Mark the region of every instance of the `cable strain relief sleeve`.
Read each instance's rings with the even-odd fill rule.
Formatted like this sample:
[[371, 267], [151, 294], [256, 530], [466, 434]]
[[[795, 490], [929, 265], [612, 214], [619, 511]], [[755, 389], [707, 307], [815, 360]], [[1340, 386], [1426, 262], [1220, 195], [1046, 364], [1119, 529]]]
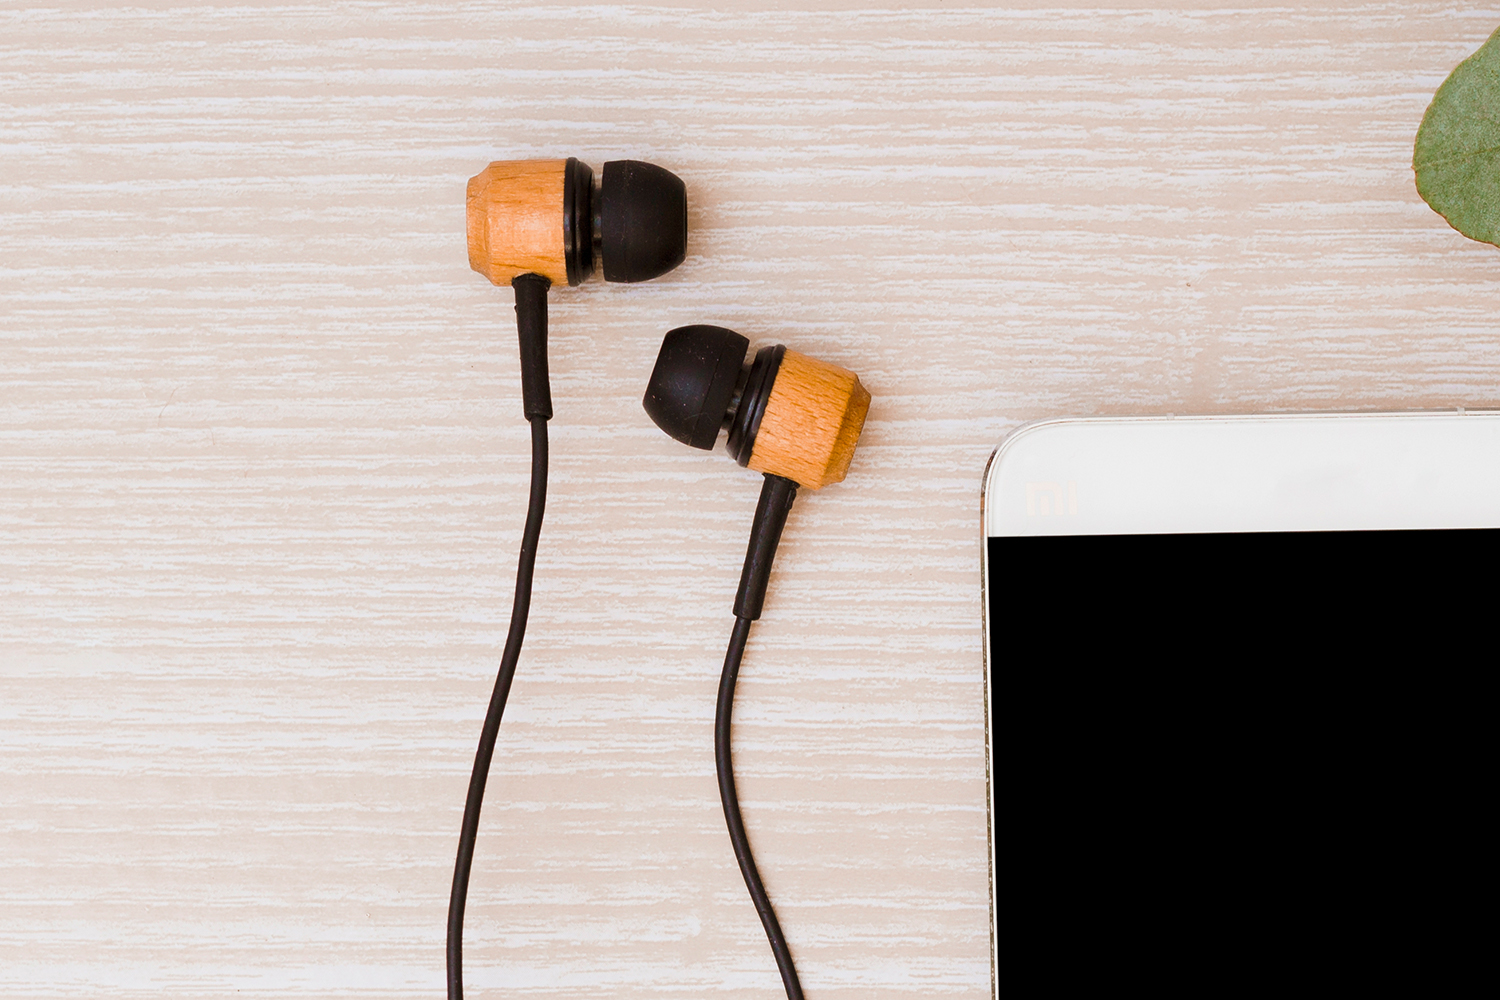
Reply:
[[750, 621], [758, 620], [761, 615], [773, 560], [798, 487], [796, 481], [766, 473], [755, 514], [745, 561], [734, 607], [735, 616]]
[[540, 274], [526, 273], [511, 280], [515, 296], [524, 413], [527, 420], [538, 418], [550, 420], [553, 414], [547, 358], [547, 293], [552, 281]]

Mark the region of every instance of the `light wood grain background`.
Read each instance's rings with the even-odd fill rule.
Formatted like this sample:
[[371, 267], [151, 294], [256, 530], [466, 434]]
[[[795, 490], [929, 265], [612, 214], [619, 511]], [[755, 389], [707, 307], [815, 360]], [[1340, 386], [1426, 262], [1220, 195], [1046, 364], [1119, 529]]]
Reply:
[[[528, 472], [509, 294], [467, 270], [463, 183], [492, 158], [650, 158], [686, 178], [693, 227], [687, 263], [651, 285], [563, 289], [552, 295], [553, 483], [529, 638], [496, 758], [468, 916], [472, 996], [775, 997], [779, 981], [727, 845], [712, 774], [712, 701], [757, 480], [725, 457], [689, 451], [654, 430], [638, 404], [662, 332], [685, 322], [714, 322], [858, 369], [876, 397], [849, 481], [799, 500], [742, 677], [736, 741], [748, 824], [811, 998], [983, 998], [989, 989], [979, 577], [978, 483], [988, 452], [1019, 421], [1074, 414], [1496, 405], [1500, 251], [1463, 240], [1416, 198], [1410, 145], [1431, 92], [1500, 22], [1497, 6], [1427, 2], [1044, 4], [779, 4], [142, 3], [129, 6], [0, 2], [0, 987], [6, 997], [262, 997], [441, 996], [445, 904], [467, 772], [506, 624]], [[1030, 637], [1032, 663], [1065, 661], [1066, 636]]]

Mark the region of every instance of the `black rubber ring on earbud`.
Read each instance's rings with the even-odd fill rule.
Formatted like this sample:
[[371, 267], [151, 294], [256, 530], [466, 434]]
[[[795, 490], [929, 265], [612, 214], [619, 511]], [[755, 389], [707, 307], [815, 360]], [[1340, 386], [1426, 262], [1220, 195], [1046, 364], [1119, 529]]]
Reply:
[[748, 465], [770, 393], [786, 349], [784, 345], [774, 345], [758, 351], [729, 431], [727, 444], [730, 455], [742, 466]]
[[592, 275], [594, 268], [594, 250], [593, 171], [588, 165], [571, 156], [566, 162], [564, 174], [563, 207], [563, 236], [566, 274], [568, 286], [578, 285]]

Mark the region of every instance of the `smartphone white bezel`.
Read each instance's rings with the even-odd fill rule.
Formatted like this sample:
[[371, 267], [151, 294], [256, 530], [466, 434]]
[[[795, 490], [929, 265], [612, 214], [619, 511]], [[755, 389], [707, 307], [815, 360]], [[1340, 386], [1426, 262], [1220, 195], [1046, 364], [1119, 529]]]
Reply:
[[[998, 998], [998, 899], [994, 861], [996, 850], [988, 540], [992, 537], [1046, 534], [1136, 534], [1190, 532], [1386, 530], [1500, 526], [1500, 411], [1450, 410], [1366, 413], [1066, 418], [1031, 422], [1014, 429], [993, 452], [986, 467], [981, 492], [981, 594], [983, 627], [992, 981], [993, 995]], [[1045, 448], [1072, 449], [1064, 458], [1048, 459]], [[1023, 478], [999, 483], [1014, 467]], [[1132, 438], [1149, 446], [1131, 451]], [[1012, 488], [1001, 505], [1002, 486]], [[1080, 438], [1096, 439], [1080, 449]]]

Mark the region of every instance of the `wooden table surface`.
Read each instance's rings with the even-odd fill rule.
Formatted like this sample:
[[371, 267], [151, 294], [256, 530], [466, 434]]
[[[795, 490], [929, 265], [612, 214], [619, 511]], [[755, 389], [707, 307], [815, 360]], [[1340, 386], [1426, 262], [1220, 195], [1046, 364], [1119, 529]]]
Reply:
[[[729, 850], [712, 771], [713, 698], [758, 477], [660, 435], [638, 402], [664, 330], [713, 322], [857, 369], [876, 398], [848, 481], [798, 500], [741, 679], [735, 742], [747, 823], [810, 998], [985, 998], [990, 987], [978, 501], [986, 456], [1021, 421], [1060, 415], [1496, 405], [1498, 250], [1462, 239], [1418, 200], [1409, 166], [1413, 136], [1434, 88], [1500, 23], [1500, 7], [1452, 2], [1033, 4], [634, 5], [430, 3], [35, 5], [0, 3], [0, 993], [7, 997], [440, 997], [445, 909], [464, 790], [509, 611], [528, 465], [510, 298], [467, 268], [463, 185], [492, 158], [647, 158], [681, 174], [691, 197], [687, 262], [652, 284], [556, 290], [552, 297], [553, 477], [529, 636], [496, 757], [469, 905], [467, 976], [472, 997], [777, 997], [778, 977]], [[1067, 663], [1068, 637], [1016, 633], [1031, 665]]]

